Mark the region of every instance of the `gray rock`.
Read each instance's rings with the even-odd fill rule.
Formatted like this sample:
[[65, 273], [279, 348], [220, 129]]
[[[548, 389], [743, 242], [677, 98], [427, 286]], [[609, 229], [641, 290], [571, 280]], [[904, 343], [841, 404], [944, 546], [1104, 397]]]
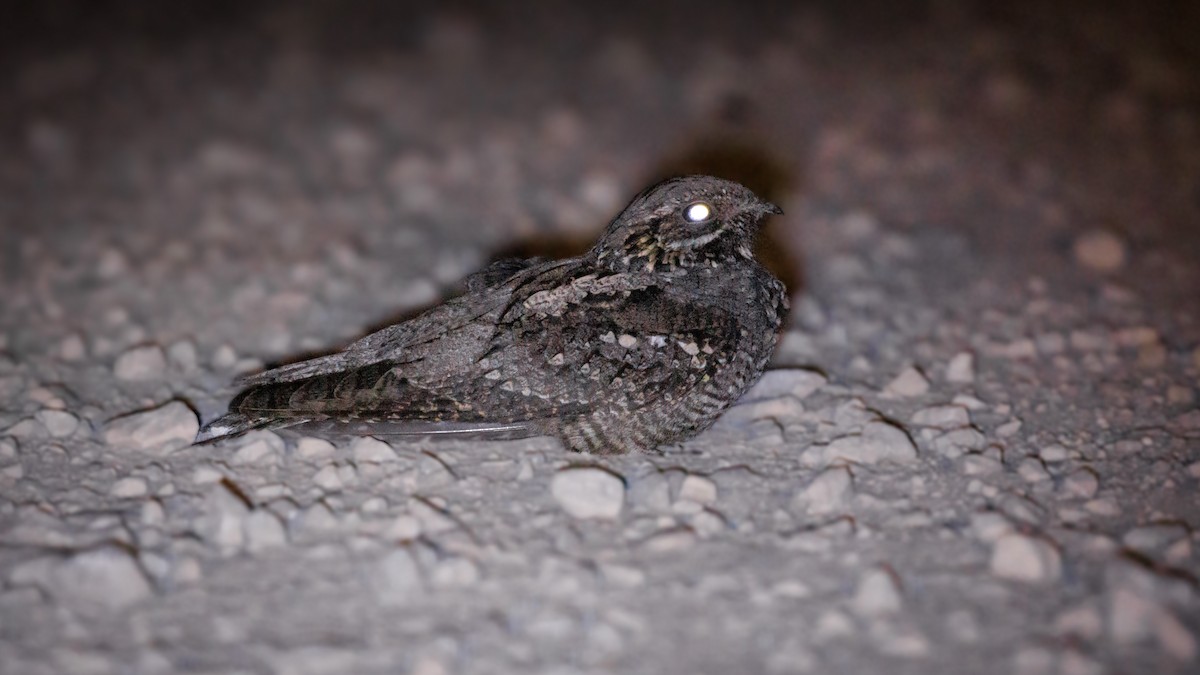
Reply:
[[109, 446], [161, 453], [169, 452], [191, 444], [200, 428], [196, 414], [185, 403], [173, 401], [156, 408], [116, 418], [107, 425], [104, 434], [104, 440]]
[[848, 467], [834, 467], [822, 471], [805, 487], [795, 495], [792, 501], [793, 505], [813, 514], [822, 514], [840, 511], [845, 507], [853, 493], [853, 479]]
[[1001, 536], [995, 541], [990, 563], [991, 572], [999, 578], [1029, 583], [1047, 583], [1056, 581], [1061, 577], [1062, 569], [1061, 556], [1057, 546], [1047, 540], [1019, 533], [1013, 532]]
[[624, 504], [625, 484], [623, 479], [608, 470], [596, 467], [572, 467], [558, 471], [551, 482], [551, 494], [563, 509], [572, 517], [582, 519], [616, 519], [620, 514]]
[[156, 345], [145, 345], [130, 349], [119, 356], [114, 365], [114, 375], [120, 380], [138, 382], [160, 380], [164, 376], [167, 364], [165, 355], [160, 347]]
[[857, 464], [872, 464], [885, 463], [906, 464], [915, 462], [918, 458], [916, 447], [906, 433], [897, 427], [883, 421], [875, 421], [866, 423], [859, 434], [841, 437], [822, 447], [808, 449], [800, 459], [807, 466], [822, 466], [839, 461]]
[[153, 591], [144, 573], [129, 553], [117, 547], [107, 546], [73, 555], [59, 565], [53, 573], [53, 587], [48, 589], [59, 601], [72, 606], [98, 607], [108, 610], [120, 610], [137, 603], [151, 596]]

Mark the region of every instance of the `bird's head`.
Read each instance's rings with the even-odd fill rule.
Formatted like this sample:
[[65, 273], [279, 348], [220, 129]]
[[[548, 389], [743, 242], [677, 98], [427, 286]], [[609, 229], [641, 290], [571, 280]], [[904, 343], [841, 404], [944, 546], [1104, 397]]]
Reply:
[[783, 213], [779, 208], [738, 183], [710, 176], [695, 175], [668, 179], [644, 190], [611, 222], [593, 251], [600, 261], [616, 267], [654, 269], [684, 267], [707, 264], [716, 265], [737, 257], [752, 259], [752, 243], [760, 224], [768, 215]]

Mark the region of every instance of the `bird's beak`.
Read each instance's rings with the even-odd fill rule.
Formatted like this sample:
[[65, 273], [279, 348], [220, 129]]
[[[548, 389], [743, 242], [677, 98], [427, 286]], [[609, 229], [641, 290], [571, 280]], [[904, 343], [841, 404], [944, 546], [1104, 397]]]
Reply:
[[764, 215], [783, 215], [784, 211], [778, 206], [770, 202], [763, 200], [760, 205]]

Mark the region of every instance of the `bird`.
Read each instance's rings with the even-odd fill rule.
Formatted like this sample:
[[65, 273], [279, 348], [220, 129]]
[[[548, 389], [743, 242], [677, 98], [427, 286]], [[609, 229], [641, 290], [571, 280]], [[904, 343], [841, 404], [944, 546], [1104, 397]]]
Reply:
[[365, 336], [339, 352], [274, 368], [244, 378], [226, 413], [202, 427], [195, 442], [210, 443], [258, 429], [345, 430], [357, 435], [396, 434], [559, 438], [567, 450], [595, 454], [649, 452], [690, 439], [706, 429], [762, 375], [773, 353], [790, 305], [785, 285], [755, 259], [752, 243], [766, 218], [783, 210], [736, 182], [711, 176], [695, 175], [668, 178], [643, 190], [609, 223], [593, 246], [580, 256], [563, 259], [501, 259], [466, 279], [466, 292], [411, 318]]

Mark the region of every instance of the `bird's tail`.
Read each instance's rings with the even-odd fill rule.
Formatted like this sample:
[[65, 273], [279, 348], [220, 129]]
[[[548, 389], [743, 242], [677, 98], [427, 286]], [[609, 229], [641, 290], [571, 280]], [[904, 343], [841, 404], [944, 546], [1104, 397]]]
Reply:
[[257, 415], [248, 415], [238, 412], [230, 412], [209, 422], [200, 429], [193, 443], [195, 445], [207, 444], [230, 438], [235, 438], [253, 430], [273, 428], [282, 428], [309, 421], [303, 418], [282, 419], [278, 417], [272, 417]]

